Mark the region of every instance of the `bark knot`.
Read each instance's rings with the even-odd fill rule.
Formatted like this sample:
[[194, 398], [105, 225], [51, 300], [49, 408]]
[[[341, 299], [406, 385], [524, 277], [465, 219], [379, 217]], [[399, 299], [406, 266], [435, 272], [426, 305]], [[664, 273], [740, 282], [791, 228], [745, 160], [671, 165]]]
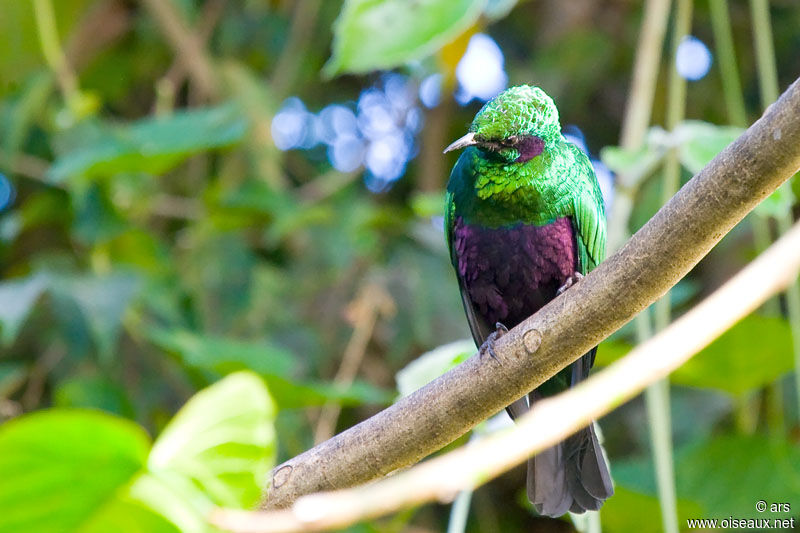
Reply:
[[542, 335], [537, 329], [531, 329], [526, 331], [523, 335], [523, 343], [526, 351], [530, 356], [537, 351], [541, 344], [542, 340]]

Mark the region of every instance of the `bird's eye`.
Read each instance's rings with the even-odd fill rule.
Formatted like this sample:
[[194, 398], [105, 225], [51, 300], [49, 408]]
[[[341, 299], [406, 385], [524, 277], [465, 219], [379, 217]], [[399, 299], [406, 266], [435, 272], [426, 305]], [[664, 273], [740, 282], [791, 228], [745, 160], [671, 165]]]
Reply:
[[505, 144], [510, 145], [508, 146], [513, 146], [517, 145], [520, 139], [518, 136], [514, 135], [507, 138]]

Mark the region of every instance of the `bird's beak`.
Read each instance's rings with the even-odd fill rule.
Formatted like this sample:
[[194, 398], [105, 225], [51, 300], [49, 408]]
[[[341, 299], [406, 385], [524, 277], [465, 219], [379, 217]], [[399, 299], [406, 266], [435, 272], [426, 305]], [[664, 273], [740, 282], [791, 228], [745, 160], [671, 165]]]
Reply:
[[443, 153], [448, 153], [448, 152], [464, 148], [469, 146], [473, 146], [479, 144], [475, 139], [475, 132], [470, 132], [457, 140], [451, 144], [445, 149]]

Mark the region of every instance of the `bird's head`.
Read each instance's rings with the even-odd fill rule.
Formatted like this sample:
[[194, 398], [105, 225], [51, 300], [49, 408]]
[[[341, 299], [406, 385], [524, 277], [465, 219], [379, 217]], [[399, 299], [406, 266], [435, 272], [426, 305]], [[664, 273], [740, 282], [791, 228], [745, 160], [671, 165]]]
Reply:
[[492, 100], [486, 103], [474, 119], [467, 134], [453, 143], [445, 149], [445, 153], [470, 146], [474, 146], [507, 162], [526, 162], [541, 154], [545, 148], [560, 137], [560, 128], [558, 110], [550, 97], [541, 88], [525, 85], [506, 89]]

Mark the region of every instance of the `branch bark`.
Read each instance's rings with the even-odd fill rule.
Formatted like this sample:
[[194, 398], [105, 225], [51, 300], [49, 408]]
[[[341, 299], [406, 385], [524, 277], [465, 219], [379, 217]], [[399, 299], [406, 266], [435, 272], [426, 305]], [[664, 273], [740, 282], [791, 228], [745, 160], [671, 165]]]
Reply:
[[285, 533], [305, 531], [320, 531], [347, 526], [356, 522], [437, 499], [450, 500], [457, 491], [475, 488], [525, 460], [531, 455], [563, 439], [593, 419], [606, 413], [674, 370], [773, 294], [794, 281], [800, 268], [800, 224], [797, 224], [787, 235], [715, 292], [665, 330], [639, 346], [621, 360], [567, 392], [537, 403], [531, 411], [518, 419], [513, 429], [492, 436], [421, 464], [407, 471], [370, 485], [328, 493], [301, 497], [290, 510], [251, 512], [219, 509], [211, 518], [218, 527], [238, 533]]
[[800, 83], [798, 79], [764, 115], [687, 184], [617, 252], [579, 283], [502, 337], [496, 344], [497, 360], [475, 356], [423, 388], [367, 420], [275, 468], [263, 508], [285, 508], [302, 495], [348, 487], [369, 481], [414, 463], [448, 443], [543, 382], [612, 333], [662, 295], [686, 274], [736, 223], [782, 183], [800, 169]]

